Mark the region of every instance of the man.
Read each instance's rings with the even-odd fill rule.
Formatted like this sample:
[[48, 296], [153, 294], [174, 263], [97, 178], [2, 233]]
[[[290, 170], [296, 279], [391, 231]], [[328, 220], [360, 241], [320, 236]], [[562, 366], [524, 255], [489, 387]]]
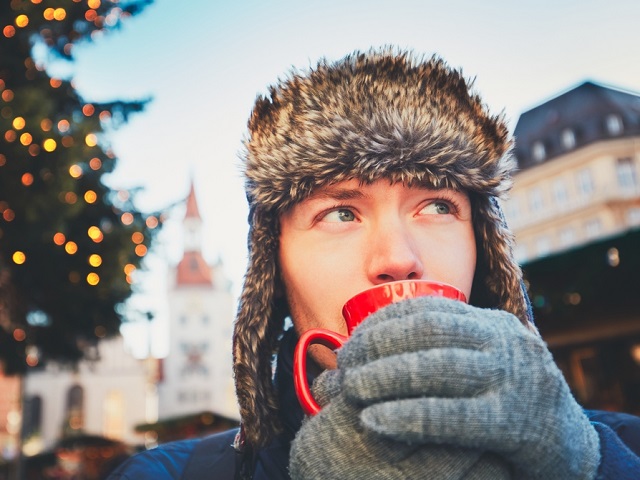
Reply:
[[[171, 444], [136, 457], [110, 478], [368, 478], [471, 478], [582, 479], [635, 478], [640, 470], [640, 443], [633, 440], [640, 428], [636, 417], [624, 417], [624, 440], [605, 424], [590, 421], [573, 397], [536, 330], [519, 268], [512, 255], [512, 238], [503, 221], [498, 201], [508, 190], [513, 163], [507, 129], [501, 117], [491, 116], [462, 76], [437, 58], [425, 59], [403, 52], [384, 49], [350, 55], [334, 64], [322, 62], [310, 72], [294, 74], [270, 89], [269, 97], [258, 97], [250, 119], [243, 164], [250, 210], [249, 261], [234, 332], [234, 366], [242, 426], [231, 449], [231, 433]], [[310, 328], [323, 327], [345, 333], [341, 307], [351, 296], [373, 285], [404, 279], [436, 280], [454, 285], [466, 294], [470, 305], [441, 298], [417, 298], [386, 307], [368, 318], [336, 354], [320, 347], [309, 351], [319, 374], [313, 388], [324, 409], [305, 421], [292, 389], [292, 352], [298, 336]], [[285, 317], [290, 317], [294, 327], [283, 333]], [[278, 354], [275, 377], [271, 376], [274, 352]]]

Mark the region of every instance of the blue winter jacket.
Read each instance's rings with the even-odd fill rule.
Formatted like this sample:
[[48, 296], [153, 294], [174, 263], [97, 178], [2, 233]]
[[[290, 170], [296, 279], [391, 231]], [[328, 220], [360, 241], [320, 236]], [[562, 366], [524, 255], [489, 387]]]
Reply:
[[[131, 457], [107, 478], [110, 480], [202, 480], [206, 479], [235, 480], [240, 458], [232, 446], [237, 429], [198, 439], [190, 439], [169, 443]], [[293, 390], [292, 369], [293, 348], [296, 340], [295, 334], [291, 330], [285, 334], [281, 345], [275, 379], [279, 395], [281, 418], [285, 431], [269, 446], [257, 452], [252, 480], [289, 480], [288, 469], [290, 444], [301, 424], [303, 415]], [[585, 411], [600, 436], [601, 460], [597, 480], [640, 480], [640, 418], [628, 414], [598, 411]]]

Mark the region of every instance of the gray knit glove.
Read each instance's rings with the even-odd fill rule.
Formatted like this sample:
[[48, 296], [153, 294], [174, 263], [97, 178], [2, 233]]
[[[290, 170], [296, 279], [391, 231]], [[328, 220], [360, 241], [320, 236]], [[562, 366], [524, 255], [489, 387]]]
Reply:
[[346, 368], [343, 393], [349, 401], [365, 407], [360, 417], [364, 426], [385, 438], [414, 444], [444, 444], [495, 452], [513, 465], [516, 478], [531, 479], [589, 480], [595, 478], [600, 461], [599, 436], [572, 396], [562, 375], [541, 338], [524, 327], [516, 317], [503, 311], [480, 309], [456, 301], [433, 297], [424, 297], [391, 305], [372, 315], [355, 330], [351, 338], [338, 353], [339, 363]]
[[313, 388], [315, 398], [324, 407], [319, 414], [305, 420], [292, 445], [290, 456], [290, 475], [293, 480], [339, 479], [344, 480], [432, 479], [505, 480], [511, 478], [507, 464], [493, 454], [455, 447], [422, 444], [416, 445], [385, 439], [363, 428], [359, 420], [360, 409], [344, 397], [340, 392], [343, 374], [340, 370], [325, 371], [315, 382]]

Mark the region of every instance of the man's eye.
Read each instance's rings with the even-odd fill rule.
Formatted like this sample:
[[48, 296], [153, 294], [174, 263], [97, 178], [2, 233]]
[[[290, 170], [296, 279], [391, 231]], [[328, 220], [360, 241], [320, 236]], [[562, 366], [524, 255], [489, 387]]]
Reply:
[[438, 215], [444, 215], [452, 213], [452, 209], [448, 202], [442, 201], [434, 201], [423, 208], [421, 211], [422, 214], [433, 215], [433, 214]]
[[347, 209], [337, 209], [329, 212], [321, 218], [322, 220], [328, 222], [351, 222], [355, 221], [355, 215], [351, 210]]

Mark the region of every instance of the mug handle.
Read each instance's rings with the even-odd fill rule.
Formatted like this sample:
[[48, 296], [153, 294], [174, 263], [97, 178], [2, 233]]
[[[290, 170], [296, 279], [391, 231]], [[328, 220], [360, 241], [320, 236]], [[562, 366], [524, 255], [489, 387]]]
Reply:
[[294, 351], [294, 361], [293, 366], [294, 386], [296, 394], [305, 414], [311, 416], [317, 414], [322, 409], [313, 397], [309, 386], [307, 382], [307, 371], [306, 367], [307, 359], [307, 350], [310, 345], [315, 344], [320, 344], [332, 349], [340, 348], [346, 341], [347, 337], [330, 330], [322, 329], [310, 329], [303, 334], [299, 339]]

